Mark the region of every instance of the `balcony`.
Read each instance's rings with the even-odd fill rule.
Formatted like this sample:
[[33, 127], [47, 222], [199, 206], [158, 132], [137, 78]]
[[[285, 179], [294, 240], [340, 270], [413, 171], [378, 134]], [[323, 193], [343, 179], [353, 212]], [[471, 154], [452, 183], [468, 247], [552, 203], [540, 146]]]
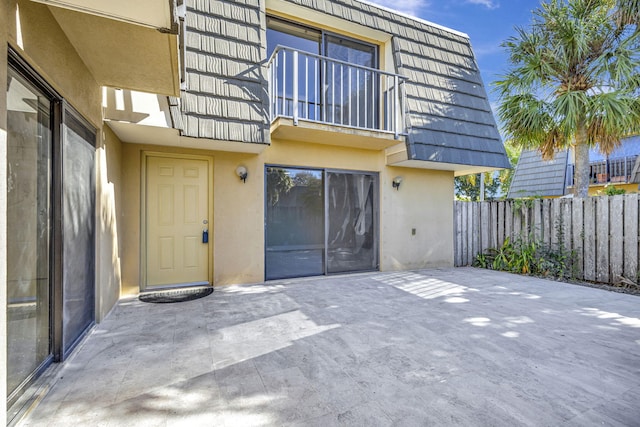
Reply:
[[406, 132], [405, 121], [407, 105], [404, 87], [406, 77], [299, 50], [277, 46], [268, 62], [269, 98], [269, 111], [273, 138], [375, 149], [383, 149], [398, 144]]
[[[592, 162], [589, 165], [589, 171], [590, 185], [621, 184], [625, 184], [633, 182], [632, 175], [638, 156], [629, 156]], [[567, 164], [566, 187], [570, 187], [574, 186], [574, 178], [575, 164]]]

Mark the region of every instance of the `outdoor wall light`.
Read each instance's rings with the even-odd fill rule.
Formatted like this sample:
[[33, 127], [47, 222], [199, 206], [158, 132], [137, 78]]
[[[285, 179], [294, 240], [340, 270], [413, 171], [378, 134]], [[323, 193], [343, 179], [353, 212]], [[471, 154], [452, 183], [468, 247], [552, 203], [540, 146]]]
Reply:
[[247, 167], [241, 165], [236, 168], [236, 173], [240, 179], [241, 180], [245, 183], [248, 175]]
[[401, 176], [398, 176], [394, 178], [392, 182], [392, 187], [396, 190], [398, 190], [401, 184], [403, 179]]

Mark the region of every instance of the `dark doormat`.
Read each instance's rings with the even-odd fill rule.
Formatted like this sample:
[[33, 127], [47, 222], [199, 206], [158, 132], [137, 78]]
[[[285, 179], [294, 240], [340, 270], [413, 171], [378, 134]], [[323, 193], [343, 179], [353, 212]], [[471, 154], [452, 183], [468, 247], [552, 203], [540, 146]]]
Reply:
[[205, 297], [213, 293], [214, 289], [210, 286], [208, 287], [193, 288], [187, 289], [158, 291], [140, 294], [139, 299], [140, 301], [150, 303], [172, 303], [189, 301]]

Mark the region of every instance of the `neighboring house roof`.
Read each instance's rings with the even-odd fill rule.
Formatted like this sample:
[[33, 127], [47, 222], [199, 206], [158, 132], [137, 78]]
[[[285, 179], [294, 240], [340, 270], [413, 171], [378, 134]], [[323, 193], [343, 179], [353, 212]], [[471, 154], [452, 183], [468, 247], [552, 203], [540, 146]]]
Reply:
[[[517, 164], [508, 194], [508, 198], [529, 197], [561, 196], [566, 194], [566, 183], [567, 165], [571, 163], [568, 149], [557, 152], [554, 159], [550, 161], [544, 161], [538, 150], [523, 150]], [[627, 157], [639, 156], [640, 150], [640, 136], [632, 136], [623, 140], [621, 145], [614, 150], [608, 157], [611, 160]], [[605, 156], [596, 148], [590, 148], [589, 153], [590, 162], [597, 162], [607, 160]], [[629, 182], [640, 182], [640, 156], [638, 158], [630, 175]]]
[[[355, 0], [288, 0], [293, 4], [309, 8], [393, 35], [392, 47], [397, 73], [408, 77], [406, 88], [409, 109], [407, 150], [409, 159], [500, 168], [510, 167], [468, 37], [461, 33], [373, 5]], [[218, 2], [188, 1], [186, 46], [187, 90], [182, 99], [182, 114], [176, 107], [171, 110], [177, 127], [181, 124], [184, 136], [257, 143], [269, 143], [267, 83], [263, 66], [265, 24], [259, 2]]]
[[561, 196], [565, 194], [565, 180], [568, 161], [568, 151], [564, 150], [557, 152], [554, 159], [549, 161], [543, 160], [539, 151], [535, 150], [523, 150], [521, 154], [513, 176], [508, 194], [508, 198], [529, 197]]

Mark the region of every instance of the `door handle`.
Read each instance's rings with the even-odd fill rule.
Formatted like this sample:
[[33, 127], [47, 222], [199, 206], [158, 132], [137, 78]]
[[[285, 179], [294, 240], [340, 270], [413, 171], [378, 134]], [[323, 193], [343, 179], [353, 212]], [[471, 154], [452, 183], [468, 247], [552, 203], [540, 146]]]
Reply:
[[202, 243], [208, 243], [209, 235], [208, 229], [204, 229], [202, 233]]

